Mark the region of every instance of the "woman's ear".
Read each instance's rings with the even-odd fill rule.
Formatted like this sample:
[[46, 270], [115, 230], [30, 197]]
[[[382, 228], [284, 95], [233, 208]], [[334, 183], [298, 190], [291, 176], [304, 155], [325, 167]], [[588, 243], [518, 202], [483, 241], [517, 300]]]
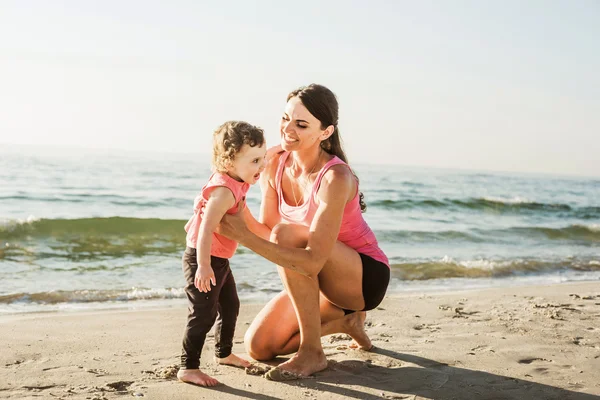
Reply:
[[333, 125], [330, 125], [324, 130], [321, 136], [321, 140], [323, 141], [328, 139], [331, 135], [333, 135], [335, 129]]

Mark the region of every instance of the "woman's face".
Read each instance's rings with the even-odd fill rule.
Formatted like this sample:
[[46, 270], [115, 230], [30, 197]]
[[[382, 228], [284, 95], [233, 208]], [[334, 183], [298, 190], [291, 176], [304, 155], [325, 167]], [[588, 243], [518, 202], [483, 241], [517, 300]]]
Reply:
[[308, 111], [301, 101], [299, 97], [293, 97], [287, 102], [285, 110], [282, 116], [280, 124], [281, 145], [284, 151], [292, 151], [303, 150], [320, 144], [323, 135], [325, 131], [321, 129], [321, 122]]

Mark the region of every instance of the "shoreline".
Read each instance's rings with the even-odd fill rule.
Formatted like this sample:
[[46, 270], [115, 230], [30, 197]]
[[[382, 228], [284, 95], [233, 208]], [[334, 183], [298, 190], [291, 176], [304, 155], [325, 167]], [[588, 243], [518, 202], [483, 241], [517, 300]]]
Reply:
[[[597, 282], [600, 286], [600, 271], [566, 275], [554, 274], [523, 276], [512, 276], [496, 278], [443, 278], [427, 280], [403, 280], [393, 279], [390, 283], [386, 297], [409, 296], [423, 294], [451, 294], [461, 292], [468, 292], [499, 289], [514, 287], [532, 287], [554, 285], [564, 285]], [[36, 303], [18, 304], [23, 310], [5, 308], [0, 310], [0, 324], [3, 318], [18, 315], [50, 314], [124, 311], [132, 311], [151, 309], [160, 310], [187, 306], [186, 299], [182, 297], [103, 302], [65, 302], [58, 305], [50, 304], [40, 305]], [[279, 291], [268, 294], [239, 294], [242, 305], [263, 305]]]
[[[562, 284], [493, 288], [435, 293], [407, 293], [388, 296], [380, 306], [367, 314], [366, 329], [376, 348], [373, 353], [348, 348], [350, 341], [337, 334], [321, 339], [331, 365], [312, 379], [283, 383], [245, 374], [241, 369], [216, 365], [212, 360], [212, 338], [207, 339], [201, 362], [202, 369], [224, 383], [212, 389], [182, 384], [169, 377], [178, 360], [186, 312], [184, 307], [13, 314], [0, 316], [0, 345], [4, 350], [0, 355], [0, 398], [14, 399], [45, 398], [80, 399], [105, 399], [122, 398], [123, 394], [151, 399], [233, 398], [242, 397], [266, 399], [295, 398], [327, 399], [352, 398], [518, 399], [527, 398], [600, 400], [600, 284], [596, 282], [575, 282]], [[234, 344], [234, 352], [247, 358], [243, 345], [243, 333], [262, 305], [242, 303]]]

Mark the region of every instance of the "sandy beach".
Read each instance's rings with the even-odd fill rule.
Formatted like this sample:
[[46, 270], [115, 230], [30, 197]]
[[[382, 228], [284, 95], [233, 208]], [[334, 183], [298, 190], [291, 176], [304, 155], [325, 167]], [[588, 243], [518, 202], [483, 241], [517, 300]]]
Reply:
[[[543, 286], [492, 289], [448, 293], [399, 295], [386, 298], [379, 308], [368, 314], [366, 325], [375, 347], [373, 352], [349, 349], [350, 339], [338, 334], [322, 338], [331, 365], [313, 378], [290, 382], [273, 382], [232, 367], [218, 366], [212, 361], [212, 338], [208, 339], [203, 355], [202, 368], [222, 382], [219, 387], [208, 389], [180, 383], [172, 376], [180, 353], [180, 342], [186, 310], [174, 308], [80, 313], [50, 313], [4, 316], [0, 318], [0, 398], [21, 399], [115, 399], [129, 396], [153, 399], [198, 399], [219, 398], [280, 399], [376, 399], [600, 399], [600, 283], [588, 282]], [[249, 323], [261, 306], [243, 304], [238, 325], [234, 351], [245, 356], [242, 338]]]

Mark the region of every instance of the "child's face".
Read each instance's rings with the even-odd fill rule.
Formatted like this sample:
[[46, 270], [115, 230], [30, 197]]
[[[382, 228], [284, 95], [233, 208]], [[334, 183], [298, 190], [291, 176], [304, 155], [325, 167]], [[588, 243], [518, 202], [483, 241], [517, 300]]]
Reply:
[[261, 173], [265, 167], [266, 143], [259, 147], [259, 146], [252, 147], [246, 144], [244, 144], [241, 149], [236, 155], [231, 165], [227, 169], [228, 174], [235, 179], [239, 181], [243, 181], [252, 185], [258, 181]]

